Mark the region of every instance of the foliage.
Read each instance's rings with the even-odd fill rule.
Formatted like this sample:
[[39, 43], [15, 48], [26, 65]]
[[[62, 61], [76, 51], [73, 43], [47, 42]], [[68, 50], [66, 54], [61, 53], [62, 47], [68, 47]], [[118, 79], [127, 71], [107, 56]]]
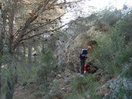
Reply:
[[118, 32], [119, 32], [125, 35], [126, 37], [125, 36], [126, 41], [130, 41], [132, 38], [132, 27], [131, 29], [132, 25], [132, 22], [131, 24], [132, 19], [131, 17], [130, 19], [131, 15], [132, 14], [128, 15], [125, 17], [124, 18], [124, 19], [117, 24], [117, 26]]
[[131, 50], [132, 52], [132, 46], [131, 48], [132, 43], [128, 37], [132, 38], [129, 36], [127, 36], [131, 34], [131, 30], [129, 26], [131, 26], [130, 22], [126, 21], [124, 20], [126, 19], [122, 20], [115, 25], [115, 26], [110, 29], [109, 33], [104, 35], [105, 34], [100, 34], [96, 36], [97, 42], [98, 42], [98, 46], [95, 46], [92, 52], [91, 50], [91, 53], [87, 56], [90, 56], [90, 60], [94, 60], [94, 63], [98, 65], [104, 69], [105, 69], [114, 73], [117, 73], [121, 71], [122, 70], [121, 67], [122, 69], [122, 64], [128, 60], [132, 55]]
[[[33, 81], [34, 82], [35, 80], [40, 84], [42, 85], [40, 87], [43, 89], [41, 90], [46, 90], [47, 87], [49, 83], [50, 80], [51, 82], [51, 78], [49, 77], [48, 77], [52, 72], [54, 69], [56, 65], [56, 62], [52, 52], [50, 51], [45, 51], [45, 53], [42, 59], [38, 65], [38, 63], [32, 64], [33, 63], [28, 63], [27, 59], [25, 57], [22, 61], [18, 61], [16, 62], [11, 64], [11, 66], [13, 66], [17, 64], [17, 68], [18, 80], [18, 87], [19, 85], [26, 86], [23, 84], [28, 84], [29, 81]], [[2, 93], [3, 97], [6, 91], [7, 82], [6, 84], [6, 82], [10, 76], [14, 75], [16, 72], [17, 71], [12, 69], [12, 73], [11, 71], [9, 72], [7, 68], [8, 63], [6, 63], [2, 65], [2, 75], [1, 79], [2, 83]], [[1, 60], [5, 60], [6, 57], [4, 55], [1, 59]], [[32, 66], [31, 68], [29, 67]]]
[[127, 78], [131, 78], [132, 76], [132, 60], [130, 60], [129, 64], [128, 62], [128, 67], [123, 75], [123, 76]]
[[70, 89], [68, 94], [66, 98], [67, 99], [74, 99], [87, 98], [88, 97], [92, 99], [97, 99], [96, 90], [95, 91], [96, 85], [96, 84], [93, 78], [93, 75], [89, 75], [91, 74], [84, 76], [85, 77], [77, 78], [72, 82], [72, 84], [71, 89]]
[[4, 61], [6, 57], [7, 56], [2, 55], [4, 56], [0, 56], [0, 62]]
[[[129, 80], [129, 79], [131, 80], [126, 83], [129, 84], [127, 83], [132, 83], [130, 82], [131, 81], [132, 73], [132, 59], [130, 58], [128, 62], [124, 65], [126, 65], [126, 68], [124, 69], [126, 69], [122, 76], [124, 77], [122, 78], [125, 78]], [[119, 95], [120, 99], [124, 99], [124, 97], [127, 99], [131, 99], [131, 90], [129, 90], [125, 89], [123, 84], [121, 84], [119, 90], [120, 95], [119, 93], [120, 97]], [[131, 88], [130, 85], [129, 87]], [[128, 86], [129, 85], [127, 85], [127, 86]]]
[[5, 93], [6, 82], [6, 78], [7, 72], [5, 68], [2, 68], [1, 75], [1, 85], [2, 83], [1, 91], [2, 91], [1, 95], [4, 95]]
[[7, 86], [7, 84], [11, 85], [9, 87], [12, 88], [13, 84], [17, 82], [17, 77], [16, 79], [17, 75], [16, 72], [16, 68], [13, 68], [17, 65], [16, 64], [13, 60], [10, 64], [8, 63], [4, 63], [8, 61], [5, 59], [9, 59], [5, 56], [3, 56], [3, 62], [1, 70], [1, 81], [2, 87], [1, 88], [3, 97], [8, 87]]
[[[26, 63], [19, 62], [17, 68], [17, 72], [19, 76], [18, 79], [19, 79], [18, 83], [21, 84], [22, 84], [29, 80], [29, 79], [33, 79], [35, 74], [32, 73], [37, 72], [35, 71], [29, 72], [29, 67], [28, 69], [29, 65], [28, 62], [26, 60], [22, 60]], [[31, 68], [36, 68], [34, 66]]]
[[108, 9], [106, 9], [100, 12], [99, 15], [99, 19], [97, 21], [97, 25], [99, 26], [105, 24], [103, 25], [107, 25], [108, 23], [108, 25], [113, 26], [115, 23], [116, 25], [116, 22], [120, 20], [123, 15], [121, 11], [122, 10], [116, 10], [118, 9], [113, 10], [110, 8]]
[[42, 63], [43, 62], [40, 68], [37, 73], [37, 83], [40, 84], [41, 84], [41, 89], [45, 91], [46, 90], [47, 90], [50, 80], [51, 82], [51, 77], [49, 77], [54, 75], [52, 74], [53, 72], [54, 69], [55, 71], [56, 63], [55, 57], [54, 57], [52, 52], [50, 51], [46, 51], [42, 59]]

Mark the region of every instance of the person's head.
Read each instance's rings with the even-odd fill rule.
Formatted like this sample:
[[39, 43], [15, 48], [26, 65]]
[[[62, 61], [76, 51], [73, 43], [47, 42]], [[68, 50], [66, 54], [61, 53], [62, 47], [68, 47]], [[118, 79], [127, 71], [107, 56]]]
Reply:
[[90, 46], [88, 46], [88, 50], [91, 50], [93, 48]]

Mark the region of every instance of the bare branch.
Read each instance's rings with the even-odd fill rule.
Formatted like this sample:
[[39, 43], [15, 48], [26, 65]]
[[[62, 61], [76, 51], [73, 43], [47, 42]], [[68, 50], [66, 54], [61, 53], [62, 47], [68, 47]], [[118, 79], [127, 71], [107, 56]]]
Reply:
[[[51, 10], [50, 9], [55, 7], [60, 5], [55, 3], [59, 0], [44, 0], [41, 5], [39, 5], [37, 9], [32, 11], [31, 15], [27, 20], [22, 28], [18, 29], [19, 30], [15, 33], [14, 38], [16, 38], [14, 41], [14, 50], [18, 44], [19, 46], [19, 43], [25, 39], [24, 37], [33, 31], [37, 29], [45, 26], [49, 24], [51, 24], [61, 17], [62, 16], [64, 15], [62, 15], [59, 17], [51, 21], [50, 21], [38, 26], [31, 29], [30, 30], [31, 24], [32, 23], [38, 18], [41, 13], [47, 10]], [[58, 29], [57, 28], [53, 30], [48, 30], [44, 32], [49, 32], [54, 31], [60, 29], [62, 27], [58, 28]], [[32, 36], [31, 37], [31, 38], [35, 36], [38, 36], [44, 33], [39, 33], [37, 34], [36, 34]], [[61, 3], [60, 6], [64, 4], [69, 4], [65, 2], [63, 3]], [[72, 3], [74, 2], [69, 2]]]
[[[18, 30], [17, 32], [18, 36], [16, 40], [13, 42], [16, 43], [15, 46], [19, 40], [22, 38], [23, 38], [23, 37], [25, 34], [27, 30], [31, 24], [36, 18], [37, 20], [37, 18], [41, 12], [43, 12], [46, 8], [48, 4], [50, 1], [51, 0], [47, 0], [37, 8], [38, 9], [32, 12], [32, 16], [28, 18], [23, 27], [19, 29]], [[15, 36], [15, 35], [14, 34], [14, 36]]]
[[57, 4], [56, 4], [53, 6], [58, 6], [71, 4], [81, 2], [81, 0], [77, 0], [79, 1], [66, 2], [64, 2]]
[[56, 18], [51, 21], [45, 23], [34, 28], [27, 32], [26, 32], [24, 36], [39, 28], [43, 27], [49, 24], [51, 24], [56, 21], [56, 20], [61, 18], [64, 14]]
[[[55, 32], [55, 31], [59, 30], [68, 24], [69, 23], [66, 24], [61, 26], [55, 29], [51, 30], [44, 31], [44, 32], [33, 35], [26, 38], [24, 38], [20, 40], [19, 39], [19, 43], [25, 40], [31, 39], [31, 38], [42, 35], [43, 34], [51, 32]], [[17, 46], [17, 45], [16, 44], [16, 46]]]

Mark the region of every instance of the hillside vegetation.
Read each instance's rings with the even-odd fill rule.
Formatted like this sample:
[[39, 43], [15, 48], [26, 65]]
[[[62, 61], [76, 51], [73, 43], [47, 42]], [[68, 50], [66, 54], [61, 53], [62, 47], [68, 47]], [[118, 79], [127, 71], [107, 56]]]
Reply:
[[[0, 99], [20, 99], [132, 99], [132, 10], [128, 10], [106, 9], [102, 11], [94, 13], [87, 17], [80, 17], [72, 21], [63, 28], [57, 23], [61, 20], [60, 14], [64, 13], [62, 7], [66, 3], [59, 4], [55, 1], [47, 1], [47, 5], [41, 5], [41, 0], [39, 0], [39, 6], [36, 12], [34, 11], [27, 16], [26, 14], [26, 19], [22, 18], [24, 20], [28, 20], [25, 22], [21, 21], [20, 23], [17, 17], [21, 18], [21, 14], [18, 13], [13, 15], [18, 15], [12, 20], [12, 25], [14, 24], [15, 28], [10, 28], [10, 24], [8, 24], [8, 21], [11, 21], [8, 11], [12, 11], [14, 9], [7, 10], [6, 8], [5, 18], [2, 30], [5, 34], [0, 37], [2, 47], [0, 47], [0, 83], [0, 87], [1, 91], [0, 95]], [[86, 49], [90, 44], [93, 48], [89, 50], [87, 56], [86, 65], [90, 62], [94, 65], [98, 67], [98, 70], [95, 72], [84, 74], [80, 74], [80, 64], [79, 53], [81, 49]], [[51, 8], [54, 12], [55, 9], [56, 13], [57, 14], [51, 12]], [[37, 4], [36, 0], [34, 0], [34, 4]], [[15, 5], [15, 2], [9, 2]], [[52, 17], [55, 14], [56, 18]], [[44, 16], [45, 15], [49, 15], [50, 17]], [[16, 24], [13, 20], [16, 19]], [[12, 31], [13, 35], [10, 35]], [[29, 6], [30, 10], [32, 8]], [[50, 9], [48, 14], [48, 10]], [[96, 42], [96, 44], [92, 43]]]
[[[83, 26], [80, 27], [80, 22], [77, 26], [79, 27], [77, 28], [86, 27], [88, 23], [83, 24], [84, 20], [87, 22], [87, 20], [92, 21], [93, 23], [93, 19], [90, 18], [94, 16], [94, 25], [92, 24], [94, 26], [94, 30], [92, 30], [93, 34], [91, 34], [91, 36], [90, 40], [88, 38], [88, 41], [96, 41], [98, 43], [95, 45], [93, 45], [93, 50], [89, 51], [88, 55], [87, 63], [90, 62], [99, 67], [99, 69], [96, 74], [90, 75], [91, 74], [86, 75], [82, 78], [77, 78], [73, 81], [71, 85], [71, 89], [69, 91], [66, 99], [83, 99], [81, 98], [88, 99], [131, 99], [131, 88], [128, 88], [132, 86], [132, 79], [131, 81], [132, 74], [131, 70], [132, 70], [132, 41], [132, 28], [131, 30], [132, 25], [131, 21], [132, 19], [132, 15], [131, 11], [123, 15], [121, 10], [109, 11], [110, 10], [105, 10], [99, 13], [95, 14], [94, 14], [87, 18], [83, 19], [79, 19]], [[80, 32], [83, 33], [87, 32], [87, 29], [89, 30], [88, 33], [92, 32], [88, 28], [84, 30], [86, 32]], [[79, 21], [77, 20], [76, 24]], [[84, 37], [85, 41], [87, 40]], [[125, 85], [126, 86], [128, 87], [126, 89]], [[126, 82], [128, 81], [129, 83]]]

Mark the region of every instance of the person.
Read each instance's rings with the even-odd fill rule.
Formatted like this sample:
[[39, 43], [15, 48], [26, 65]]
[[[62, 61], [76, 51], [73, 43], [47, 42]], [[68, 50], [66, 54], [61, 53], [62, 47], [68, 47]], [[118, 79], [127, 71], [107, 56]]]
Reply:
[[85, 62], [87, 57], [86, 56], [88, 52], [88, 50], [91, 50], [93, 48], [90, 46], [88, 46], [88, 49], [83, 49], [81, 50], [79, 55], [81, 66], [81, 74], [85, 73], [84, 72], [84, 68]]

